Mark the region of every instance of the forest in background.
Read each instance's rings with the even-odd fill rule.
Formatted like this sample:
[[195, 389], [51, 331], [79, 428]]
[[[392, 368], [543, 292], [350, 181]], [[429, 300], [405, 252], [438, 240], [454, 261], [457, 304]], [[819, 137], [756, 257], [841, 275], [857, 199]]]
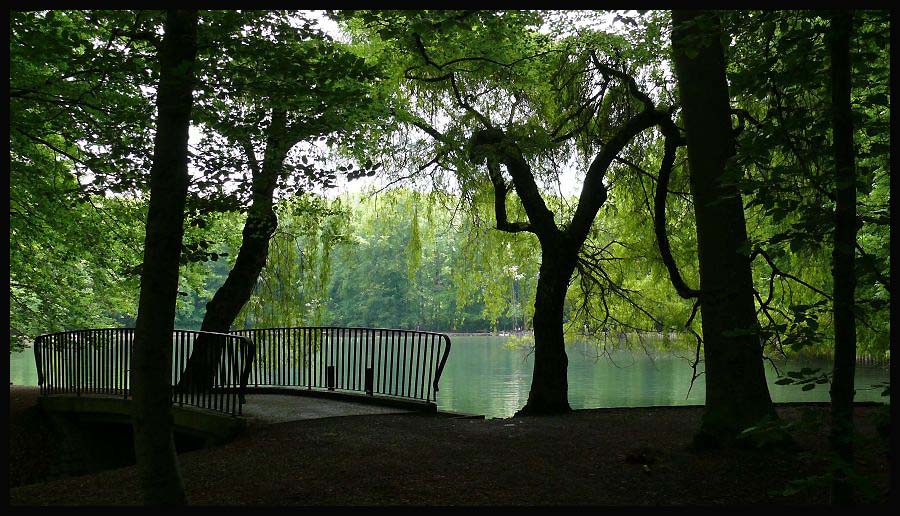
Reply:
[[[458, 198], [397, 188], [376, 194], [349, 194], [335, 198], [308, 195], [284, 202], [279, 211], [280, 227], [272, 239], [269, 258], [261, 279], [235, 327], [288, 327], [309, 325], [384, 327], [456, 332], [500, 332], [529, 331], [540, 257], [527, 239], [507, 237], [482, 221], [490, 216], [491, 205], [485, 204], [481, 222], [459, 211]], [[638, 303], [648, 314], [622, 303], [613, 306], [613, 318], [600, 327], [579, 315], [579, 291], [571, 290], [565, 314], [569, 335], [589, 341], [605, 332], [681, 334], [680, 345], [689, 334], [684, 327], [691, 305], [671, 299], [665, 270], [654, 247], [652, 229], [641, 223], [620, 233], [634, 236], [620, 244], [625, 251], [615, 257], [629, 265], [616, 270], [616, 282], [640, 294]], [[234, 250], [226, 244], [216, 249], [223, 260], [203, 262], [184, 285], [178, 305], [177, 327], [198, 329], [206, 302], [226, 277]], [[812, 324], [823, 339], [813, 346], [772, 346], [772, 358], [800, 351], [830, 356], [829, 311], [811, 306]], [[859, 354], [877, 358], [889, 356], [887, 332], [861, 328]], [[820, 301], [811, 289], [804, 295], [799, 291], [786, 298], [793, 304], [774, 301], [779, 312], [797, 312]], [[807, 259], [804, 278], [829, 284], [829, 256], [822, 252], [812, 263]], [[240, 215], [226, 215], [211, 231], [233, 231], [231, 237], [217, 236], [223, 242], [239, 242]], [[760, 290], [768, 286], [765, 261], [757, 264]], [[616, 224], [616, 211], [602, 211], [599, 224]], [[674, 238], [691, 243], [693, 228], [688, 226]]]
[[[310, 325], [384, 327], [456, 332], [529, 332], [540, 257], [530, 239], [508, 236], [490, 227], [491, 203], [483, 202], [481, 213], [460, 211], [458, 197], [395, 187], [380, 193], [345, 194], [338, 197], [306, 194], [283, 200], [279, 206], [279, 228], [271, 239], [268, 263], [234, 327], [288, 327]], [[132, 326], [136, 309], [136, 281], [127, 264], [141, 244], [141, 218], [147, 208], [138, 200], [100, 198], [70, 215], [83, 222], [70, 228], [86, 227], [93, 219], [98, 229], [114, 229], [108, 233], [91, 231], [83, 238], [96, 241], [98, 255], [60, 268], [34, 268], [81, 285], [81, 295], [62, 299], [46, 298], [61, 305], [38, 319], [24, 307], [11, 306], [11, 321], [28, 321], [35, 334], [68, 327]], [[574, 337], [590, 340], [604, 330], [617, 333], [657, 332], [690, 336], [684, 325], [690, 314], [691, 304], [672, 297], [665, 269], [656, 251], [651, 225], [618, 215], [626, 209], [625, 200], [601, 212], [597, 225], [620, 228], [631, 219], [639, 222], [616, 232], [624, 236], [614, 260], [628, 265], [615, 269], [615, 281], [629, 291], [646, 313], [621, 300], [612, 306], [612, 318], [600, 326], [580, 313], [578, 284], [570, 290], [566, 311], [567, 331]], [[208, 216], [203, 228], [190, 227], [186, 242], [197, 249], [199, 261], [187, 262], [182, 269], [176, 315], [177, 328], [199, 329], [207, 302], [228, 274], [240, 243], [240, 232], [245, 216], [235, 211]], [[802, 330], [801, 336], [770, 346], [771, 357], [803, 351], [828, 356], [831, 352], [831, 313], [815, 291], [775, 282], [773, 310], [784, 315], [777, 319], [781, 331]], [[825, 248], [816, 253], [788, 254], [785, 268], [826, 292], [830, 290], [830, 256]], [[877, 310], [859, 331], [859, 354], [877, 358], [890, 357], [888, 310]], [[693, 226], [682, 224], [670, 228], [670, 237], [687, 250], [679, 263], [696, 265], [696, 256], [689, 251], [695, 240]], [[756, 263], [754, 277], [760, 292], [769, 288], [772, 268], [762, 259]], [[887, 262], [889, 247], [874, 245], [873, 256]], [[17, 340], [12, 328], [14, 350], [28, 341], [26, 332]], [[874, 243], [888, 239], [877, 232], [869, 237]], [[766, 230], [764, 216], [756, 226], [762, 236]], [[67, 284], [46, 282], [44, 288], [60, 288]], [[111, 213], [119, 219], [100, 218], [99, 213]], [[640, 213], [641, 205], [630, 207]]]

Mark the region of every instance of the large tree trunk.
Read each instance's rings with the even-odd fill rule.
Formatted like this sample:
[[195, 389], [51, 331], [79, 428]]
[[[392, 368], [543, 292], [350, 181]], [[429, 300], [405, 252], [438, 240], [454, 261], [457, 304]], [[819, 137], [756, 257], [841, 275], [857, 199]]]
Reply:
[[692, 11], [673, 11], [672, 47], [687, 139], [688, 157], [697, 231], [705, 370], [706, 403], [697, 444], [719, 444], [729, 442], [744, 428], [751, 426], [765, 416], [775, 416], [765, 377], [753, 295], [751, 265], [746, 247], [747, 239], [742, 200], [727, 165], [734, 151], [725, 63], [718, 17], [714, 12]]
[[578, 249], [559, 245], [560, 238], [555, 238], [552, 243], [542, 244], [542, 261], [536, 291], [533, 327], [535, 341], [534, 366], [531, 387], [526, 405], [516, 415], [542, 415], [564, 413], [571, 410], [568, 402], [567, 361], [563, 325], [564, 304], [569, 282], [574, 270]]
[[188, 182], [187, 159], [188, 130], [191, 116], [198, 15], [196, 10], [169, 10], [166, 17], [165, 33], [160, 51], [160, 79], [157, 97], [158, 116], [150, 181], [150, 200], [146, 231], [139, 303], [133, 346], [132, 367], [133, 421], [135, 454], [145, 504], [186, 504], [172, 435], [171, 384], [172, 339], [183, 232], [184, 208]]
[[[856, 356], [856, 331], [853, 311], [855, 300], [856, 192], [851, 104], [850, 63], [849, 48], [853, 14], [847, 11], [838, 11], [831, 20], [830, 46], [831, 56], [833, 147], [836, 181], [836, 206], [834, 243], [832, 259], [835, 354], [831, 392], [832, 416], [831, 445], [845, 467], [852, 468], [854, 460], [852, 438], [854, 431], [853, 413], [854, 379]], [[838, 505], [854, 505], [856, 494], [843, 469], [838, 468], [832, 488], [832, 501]]]
[[[262, 167], [258, 169], [253, 165], [252, 201], [242, 233], [242, 241], [236, 260], [225, 281], [206, 305], [206, 311], [201, 326], [201, 331], [224, 333], [230, 331], [232, 324], [252, 294], [268, 256], [269, 240], [277, 228], [277, 218], [274, 208], [274, 192], [290, 143], [286, 141], [286, 113], [282, 110], [273, 110]], [[194, 348], [179, 386], [182, 390], [209, 390], [213, 385], [222, 352], [222, 339], [210, 339], [200, 335], [194, 343]]]

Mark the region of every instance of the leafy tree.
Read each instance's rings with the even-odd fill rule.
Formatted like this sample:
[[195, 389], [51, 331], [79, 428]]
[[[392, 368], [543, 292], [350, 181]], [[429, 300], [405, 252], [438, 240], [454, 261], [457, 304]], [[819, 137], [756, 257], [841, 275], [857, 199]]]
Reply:
[[114, 325], [120, 314], [135, 315], [137, 276], [133, 273], [138, 262], [146, 205], [131, 195], [144, 184], [149, 162], [150, 137], [143, 124], [152, 116], [153, 100], [140, 89], [155, 82], [154, 49], [141, 37], [155, 21], [154, 14], [116, 11], [10, 11], [10, 346], [15, 350], [40, 333], [70, 328]]
[[342, 241], [331, 254], [331, 279], [327, 293], [321, 301], [327, 304], [326, 317], [330, 324], [355, 326], [416, 328], [440, 331], [484, 332], [494, 330], [512, 330], [523, 325], [524, 292], [533, 291], [538, 259], [531, 243], [482, 227], [473, 226], [468, 218], [443, 203], [457, 200], [436, 192], [424, 193], [399, 188], [377, 194], [348, 196], [342, 203], [349, 211], [348, 227], [344, 228]]
[[124, 316], [135, 314], [137, 277], [129, 271], [140, 261], [140, 240], [143, 236], [143, 226], [137, 221], [146, 214], [146, 204], [134, 199], [110, 198], [80, 194], [79, 186], [65, 166], [39, 147], [29, 147], [27, 158], [21, 148], [13, 149], [10, 166], [10, 350], [17, 350], [30, 343], [35, 335], [72, 328], [113, 326]]
[[263, 269], [253, 294], [236, 321], [237, 326], [246, 328], [316, 326], [325, 323], [329, 303], [328, 288], [332, 276], [334, 248], [342, 245], [349, 239], [350, 211], [339, 198], [333, 201], [310, 194], [304, 194], [280, 201], [278, 208], [279, 227], [269, 243], [270, 250], [266, 265]]
[[[537, 237], [542, 257], [534, 307], [535, 367], [529, 400], [520, 414], [567, 412], [567, 360], [564, 347], [563, 312], [569, 283], [576, 269], [581, 275], [601, 284], [608, 280], [594, 256], [582, 252], [596, 217], [609, 196], [604, 177], [618, 155], [642, 132], [658, 125], [672, 126], [667, 108], [659, 109], [624, 68], [628, 63], [614, 56], [624, 47], [597, 34], [556, 43], [532, 30], [537, 21], [532, 14], [471, 12], [423, 13], [361, 13], [359, 17], [406, 54], [402, 81], [420, 97], [419, 104], [431, 104], [431, 114], [417, 114], [415, 105], [397, 114], [398, 119], [423, 131], [434, 139], [437, 153], [432, 162], [456, 170], [456, 179], [467, 194], [488, 182], [493, 193], [496, 229], [510, 233], [532, 233]], [[552, 167], [570, 153], [580, 153], [586, 170], [581, 195], [569, 221], [559, 224], [538, 183], [552, 174]], [[511, 193], [521, 208], [512, 213], [526, 220], [511, 221], [507, 203]], [[451, 120], [446, 130], [437, 128], [436, 107]], [[502, 101], [507, 98], [517, 99], [511, 106]], [[598, 47], [612, 54], [602, 58]]]
[[144, 126], [153, 113], [152, 94], [145, 94], [141, 87], [154, 88], [159, 68], [154, 63], [158, 41], [153, 32], [160, 22], [158, 12], [102, 11], [31, 11], [14, 13], [11, 17], [11, 74], [10, 78], [11, 126], [11, 142], [20, 149], [28, 143], [41, 147], [69, 163], [83, 191], [97, 194], [124, 192], [145, 186], [152, 152], [152, 141]]
[[[773, 352], [812, 350], [831, 353], [831, 314], [826, 305], [831, 302], [830, 246], [824, 245], [832, 237], [834, 200], [831, 155], [820, 150], [831, 146], [829, 76], [817, 72], [830, 66], [825, 36], [829, 31], [827, 15], [816, 11], [729, 12], [725, 18], [735, 38], [729, 68], [741, 131], [738, 137], [736, 158], [746, 173], [741, 182], [742, 192], [748, 197], [747, 214], [759, 295], [757, 301], [763, 321], [762, 333]], [[857, 244], [857, 318], [860, 349], [873, 356], [887, 353], [889, 291], [888, 244], [889, 156], [885, 130], [890, 117], [887, 107], [888, 61], [886, 12], [858, 11], [857, 35], [851, 57], [853, 88], [851, 92], [855, 120], [854, 141], [858, 151], [858, 212], [859, 236]]]
[[[268, 256], [269, 242], [278, 225], [275, 208], [275, 189], [296, 189], [304, 177], [329, 183], [335, 177], [333, 171], [319, 172], [305, 155], [286, 164], [293, 148], [301, 142], [336, 138], [338, 133], [351, 133], [371, 115], [370, 106], [373, 100], [366, 82], [375, 80], [375, 71], [360, 58], [311, 28], [308, 20], [289, 17], [286, 12], [249, 13], [248, 20], [237, 20], [242, 31], [228, 30], [207, 58], [205, 78], [207, 86], [200, 100], [200, 119], [211, 132], [204, 141], [205, 181], [215, 181], [234, 173], [246, 176], [249, 168], [250, 204], [245, 222], [242, 241], [229, 275], [208, 303], [201, 327], [202, 331], [227, 332], [253, 292]], [[209, 388], [216, 368], [219, 354], [202, 338], [196, 344], [181, 384]], [[227, 20], [225, 27], [236, 23], [232, 20]]]
[[700, 440], [717, 442], [726, 441], [763, 418], [775, 415], [765, 378], [754, 304], [752, 276], [748, 250], [742, 199], [733, 179], [737, 172], [733, 167], [734, 144], [730, 116], [729, 98], [718, 16], [714, 13], [673, 11], [672, 52], [684, 119], [697, 233], [700, 276], [699, 304], [703, 315], [702, 321], [705, 363], [706, 400], [700, 433]]
[[150, 186], [150, 203], [148, 212], [140, 296], [133, 340], [131, 392], [134, 406], [133, 419], [135, 454], [145, 505], [181, 505], [187, 503], [179, 471], [172, 432], [171, 395], [170, 383], [172, 362], [171, 336], [173, 332], [184, 219], [184, 208], [188, 185], [188, 136], [193, 98], [194, 66], [197, 50], [198, 11], [171, 10], [167, 12], [159, 58], [160, 78], [157, 99], [158, 111]]
[[[739, 12], [729, 14], [736, 41], [731, 77], [742, 110], [737, 112], [746, 129], [740, 134], [737, 157], [749, 173], [741, 187], [752, 198], [748, 206], [749, 218], [767, 220], [752, 237], [755, 256], [763, 257], [758, 277], [768, 279], [758, 284], [760, 309], [769, 322], [762, 333], [778, 348], [835, 354], [834, 370], [826, 373], [790, 372], [776, 384], [802, 384], [805, 391], [830, 382], [837, 403], [833, 421], [835, 465], [823, 478], [832, 479], [835, 501], [852, 499], [852, 454], [849, 437], [852, 433], [852, 378], [856, 351], [878, 356], [889, 356], [889, 193], [890, 175], [888, 134], [889, 114], [889, 14], [884, 11], [854, 11], [852, 25], [843, 29], [852, 30], [846, 62], [834, 53], [834, 45], [842, 32], [833, 13], [817, 11]], [[853, 228], [844, 217], [851, 206], [855, 210]], [[837, 178], [840, 171], [853, 170], [853, 180]], [[836, 75], [845, 76], [846, 84], [837, 89]], [[845, 90], [846, 99], [835, 99], [838, 90]], [[838, 196], [843, 196], [843, 207], [838, 207]], [[847, 189], [856, 190], [850, 200]], [[855, 251], [847, 256], [847, 245]]]

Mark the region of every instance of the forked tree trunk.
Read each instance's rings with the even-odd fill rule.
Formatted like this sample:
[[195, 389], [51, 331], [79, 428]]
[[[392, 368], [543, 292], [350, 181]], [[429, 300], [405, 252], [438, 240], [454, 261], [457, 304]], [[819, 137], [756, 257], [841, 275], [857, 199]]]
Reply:
[[150, 199], [146, 231], [139, 303], [133, 345], [132, 368], [133, 420], [135, 453], [144, 503], [151, 505], [183, 505], [187, 502], [179, 470], [172, 432], [173, 425], [170, 400], [171, 387], [172, 341], [183, 231], [184, 209], [188, 183], [187, 159], [188, 130], [191, 114], [198, 17], [197, 11], [169, 10], [166, 17], [164, 36], [160, 51], [160, 79], [157, 98], [158, 114], [152, 167], [150, 177]]
[[[856, 192], [851, 104], [850, 63], [849, 49], [853, 15], [847, 11], [839, 11], [832, 17], [830, 38], [832, 93], [833, 152], [835, 165], [836, 201], [834, 244], [832, 258], [835, 353], [831, 390], [832, 418], [831, 439], [832, 447], [845, 467], [852, 468], [855, 460], [852, 439], [854, 432], [853, 411], [854, 377], [856, 358], [856, 334], [854, 314], [856, 275], [855, 267], [856, 225]], [[837, 505], [849, 506], [855, 503], [854, 489], [842, 468], [836, 472], [832, 488], [832, 501]]]
[[672, 48], [686, 134], [691, 187], [694, 204], [698, 245], [702, 326], [704, 348], [706, 404], [696, 444], [713, 445], [729, 442], [743, 429], [753, 425], [765, 416], [776, 417], [766, 382], [754, 303], [751, 265], [746, 247], [747, 236], [741, 196], [727, 166], [734, 153], [725, 63], [718, 18], [714, 12], [692, 11], [673, 11]]
[[[553, 213], [547, 208], [530, 167], [517, 144], [500, 130], [493, 128], [474, 133], [471, 142], [470, 155], [477, 165], [483, 160], [487, 162], [489, 177], [494, 187], [496, 228], [511, 233], [527, 231], [536, 235], [540, 241], [542, 262], [537, 286], [533, 324], [535, 340], [534, 366], [528, 402], [516, 415], [540, 415], [570, 412], [567, 393], [567, 360], [563, 326], [564, 304], [569, 282], [575, 270], [581, 248], [588, 237], [592, 225], [598, 211], [607, 200], [608, 194], [604, 181], [605, 174], [618, 153], [638, 134], [656, 123], [659, 113], [646, 107], [641, 113], [632, 117], [616, 131], [592, 162], [587, 172], [577, 208], [568, 227], [562, 231], [555, 223]], [[528, 218], [528, 222], [510, 222], [507, 215], [506, 200], [510, 187], [503, 178], [499, 168], [501, 162], [505, 165]]]
[[[567, 357], [565, 349], [563, 319], [566, 291], [579, 259], [579, 252], [587, 239], [598, 212], [609, 196], [604, 180], [607, 171], [617, 156], [638, 134], [668, 118], [668, 114], [657, 111], [649, 97], [642, 93], [632, 77], [602, 63], [593, 55], [594, 65], [605, 74], [618, 78], [629, 85], [630, 93], [640, 99], [645, 108], [616, 129], [588, 167], [575, 213], [565, 229], [560, 229], [554, 219], [554, 214], [545, 203], [532, 170], [515, 140], [507, 136], [502, 130], [492, 126], [486, 117], [467, 104], [462, 103], [469, 113], [474, 113], [484, 125], [483, 129], [474, 132], [469, 142], [469, 156], [475, 166], [486, 163], [494, 194], [494, 209], [497, 229], [509, 233], [530, 232], [538, 237], [541, 247], [541, 267], [537, 287], [533, 325], [535, 340], [534, 367], [528, 401], [516, 415], [558, 414], [570, 411], [567, 394]], [[507, 195], [514, 189], [525, 211], [527, 221], [509, 221], [506, 207]], [[447, 137], [421, 121], [416, 125], [441, 141], [448, 142]], [[502, 163], [512, 179], [512, 186], [505, 180], [500, 168]]]

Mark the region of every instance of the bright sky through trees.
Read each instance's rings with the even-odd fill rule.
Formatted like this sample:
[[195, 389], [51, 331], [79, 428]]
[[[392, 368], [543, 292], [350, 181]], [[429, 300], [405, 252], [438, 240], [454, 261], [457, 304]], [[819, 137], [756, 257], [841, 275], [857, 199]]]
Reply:
[[[637, 15], [635, 11], [595, 11], [561, 10], [552, 12], [547, 23], [542, 26], [540, 32], [548, 34], [558, 33], [562, 27], [577, 28], [592, 26], [611, 32], [626, 31], [628, 27], [616, 17]], [[375, 192], [390, 185], [393, 175], [402, 175], [401, 171], [389, 170], [372, 177], [364, 177], [350, 181], [345, 176], [337, 176], [335, 188], [324, 188], [318, 184], [311, 187], [312, 192], [332, 198], [347, 192]], [[556, 184], [542, 184], [541, 186], [564, 196], [578, 196], [583, 178], [583, 171], [574, 162], [564, 163]], [[319, 28], [337, 41], [349, 42], [350, 38], [339, 26], [336, 22], [328, 18], [323, 10], [302, 11], [308, 19], [315, 21]], [[316, 141], [311, 143], [304, 142], [298, 145], [294, 151], [313, 155], [325, 156], [344, 162], [345, 158], [340, 158], [323, 142]], [[193, 124], [190, 129], [189, 148], [196, 149], [202, 139], [203, 129]], [[236, 176], [223, 184], [223, 192], [231, 192], [242, 179]], [[411, 178], [417, 189], [431, 190], [427, 180], [422, 182], [419, 178]], [[193, 164], [188, 168], [192, 181], [201, 178], [201, 173]], [[80, 177], [81, 184], [91, 183], [95, 178], [89, 171]], [[148, 96], [156, 94], [152, 87], [141, 87]], [[307, 152], [313, 147], [317, 152]], [[116, 195], [109, 191], [107, 195]]]

